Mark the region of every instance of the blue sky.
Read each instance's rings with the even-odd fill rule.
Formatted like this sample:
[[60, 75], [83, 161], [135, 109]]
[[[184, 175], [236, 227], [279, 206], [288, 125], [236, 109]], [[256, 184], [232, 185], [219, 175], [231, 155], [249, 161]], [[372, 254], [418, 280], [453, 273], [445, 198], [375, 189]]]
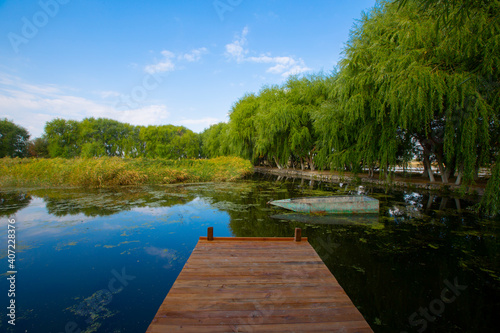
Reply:
[[0, 118], [7, 118], [24, 127], [35, 137], [41, 136], [46, 122], [56, 118], [80, 120], [86, 117], [105, 117], [136, 125], [154, 125], [167, 124], [182, 125], [196, 132], [200, 132], [212, 124], [227, 120], [232, 105], [247, 92], [258, 92], [263, 85], [282, 84], [290, 74], [330, 72], [341, 57], [341, 53], [355, 20], [375, 5], [375, 0], [344, 1], [322, 0], [299, 1], [289, 0], [200, 0], [196, 1], [150, 0], [136, 1], [98, 0], [0, 0]]

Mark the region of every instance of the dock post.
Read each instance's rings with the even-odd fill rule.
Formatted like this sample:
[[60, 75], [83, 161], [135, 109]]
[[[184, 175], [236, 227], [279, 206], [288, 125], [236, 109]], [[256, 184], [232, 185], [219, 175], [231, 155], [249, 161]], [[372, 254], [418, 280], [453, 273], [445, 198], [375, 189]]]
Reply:
[[212, 241], [214, 237], [213, 236], [213, 227], [208, 227], [207, 234], [207, 239], [208, 241]]
[[294, 240], [297, 242], [300, 242], [301, 240], [301, 228], [295, 228], [295, 236]]

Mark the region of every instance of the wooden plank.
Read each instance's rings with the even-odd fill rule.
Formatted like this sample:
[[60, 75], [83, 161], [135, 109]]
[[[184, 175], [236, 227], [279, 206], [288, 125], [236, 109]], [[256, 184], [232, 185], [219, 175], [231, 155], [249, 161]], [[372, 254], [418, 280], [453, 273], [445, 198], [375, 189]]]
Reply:
[[[288, 241], [296, 239], [293, 237], [213, 237], [213, 241], [268, 241], [272, 242], [281, 241]], [[201, 236], [200, 236], [199, 240], [207, 240], [207, 237]], [[307, 237], [303, 237], [302, 240], [307, 240]]]
[[365, 320], [317, 254], [303, 236], [299, 242], [292, 238], [227, 238], [215, 237], [209, 241], [210, 236], [201, 238], [148, 328], [147, 333], [160, 332], [309, 332], [373, 332]]
[[[223, 311], [236, 309], [247, 311], [253, 311], [257, 309], [268, 309], [277, 307], [275, 300], [271, 299], [262, 300], [258, 303], [251, 299], [241, 299], [233, 300], [230, 302], [220, 299], [215, 300], [211, 299], [199, 300], [195, 303], [191, 302], [186, 302], [184, 298], [180, 297], [169, 297], [169, 302], [161, 305], [160, 309], [163, 311], [169, 311], [173, 310], [182, 311], [195, 311], [216, 310]], [[282, 300], [279, 305], [279, 309], [299, 309], [304, 310], [320, 308], [333, 308], [347, 306], [352, 304], [344, 298], [321, 297], [323, 298], [292, 299]]]
[[[232, 324], [220, 324], [212, 325], [200, 324], [201, 325], [192, 324], [185, 325], [179, 324], [159, 324], [155, 326], [182, 326], [194, 328], [198, 327], [207, 329], [214, 328], [218, 326], [226, 327], [226, 333], [227, 331], [227, 327], [239, 328], [241, 333], [245, 327], [255, 330], [261, 327], [265, 327], [268, 331], [279, 332], [287, 331], [300, 332], [308, 332], [315, 329], [321, 328], [320, 331], [329, 332], [336, 331], [335, 329], [355, 328], [354, 329], [366, 328], [366, 322], [363, 320], [358, 321], [354, 320], [339, 321], [333, 320], [314, 323], [312, 326], [310, 322], [304, 323], [288, 323], [282, 324], [262, 323], [262, 318], [256, 317], [251, 317], [246, 322], [239, 324], [238, 323]], [[266, 331], [262, 329], [258, 331]]]
[[308, 323], [296, 324], [292, 325], [286, 324], [235, 325], [214, 325], [210, 326], [182, 325], [177, 325], [173, 324], [167, 325], [156, 325], [149, 330], [147, 330], [151, 333], [178, 332], [205, 333], [250, 332], [258, 333], [285, 332], [330, 332], [355, 333], [374, 332], [368, 327], [366, 327], [366, 321], [331, 322], [327, 322], [315, 324]]
[[334, 312], [330, 309], [323, 309], [319, 308], [306, 311], [301, 309], [296, 310], [292, 309], [281, 310], [273, 309], [272, 314], [268, 315], [267, 310], [262, 311], [255, 309], [249, 316], [249, 311], [163, 311], [164, 317], [156, 317], [153, 322], [156, 325], [170, 324], [175, 320], [176, 325], [193, 325], [193, 321], [198, 325], [208, 326], [217, 325], [236, 325], [261, 324], [298, 324], [306, 322], [312, 322], [316, 324], [324, 322], [339, 321], [356, 321], [363, 320], [356, 308], [347, 306], [336, 308]]

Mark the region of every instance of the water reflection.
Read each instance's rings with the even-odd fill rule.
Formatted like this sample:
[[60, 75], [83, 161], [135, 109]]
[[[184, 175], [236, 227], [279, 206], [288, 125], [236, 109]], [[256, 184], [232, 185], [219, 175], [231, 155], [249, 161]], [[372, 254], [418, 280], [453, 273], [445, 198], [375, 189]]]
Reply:
[[[17, 331], [61, 332], [68, 322], [74, 322], [82, 332], [137, 332], [145, 330], [201, 235], [205, 235], [207, 226], [215, 226], [215, 236], [291, 236], [295, 227], [299, 227], [376, 332], [417, 331], [420, 327], [408, 318], [440, 295], [445, 282], [456, 279], [469, 287], [432, 322], [428, 323], [428, 331], [451, 332], [489, 332], [496, 328], [496, 316], [499, 311], [500, 268], [499, 247], [500, 221], [480, 218], [468, 210], [475, 201], [449, 197], [441, 197], [429, 192], [389, 192], [373, 187], [338, 184], [263, 176], [235, 183], [126, 188], [88, 191], [80, 189], [11, 191], [0, 192], [0, 225], [6, 226], [7, 217], [16, 218], [18, 229], [17, 233], [19, 282]], [[369, 195], [380, 200], [380, 212], [378, 216], [333, 219], [328, 217], [292, 216], [286, 211], [265, 205], [268, 201], [294, 197], [332, 195], [356, 194]], [[109, 281], [122, 269], [136, 278], [118, 293], [110, 292]], [[6, 264], [6, 239], [0, 239], [0, 254]], [[13, 332], [2, 317], [0, 330]], [[6, 280], [2, 279], [0, 289], [6, 288]]]
[[3, 209], [0, 209], [0, 217], [9, 216], [14, 214], [18, 211], [26, 207], [30, 204], [31, 200], [31, 196], [25, 193], [16, 191], [10, 192], [0, 192], [0, 207]]
[[371, 227], [383, 227], [383, 225], [379, 223], [379, 215], [371, 214], [353, 215], [347, 214], [325, 215], [324, 216], [318, 215], [295, 213], [285, 213], [281, 214], [270, 215], [270, 218], [286, 222], [294, 221], [309, 224], [319, 224], [342, 225], [368, 225]]

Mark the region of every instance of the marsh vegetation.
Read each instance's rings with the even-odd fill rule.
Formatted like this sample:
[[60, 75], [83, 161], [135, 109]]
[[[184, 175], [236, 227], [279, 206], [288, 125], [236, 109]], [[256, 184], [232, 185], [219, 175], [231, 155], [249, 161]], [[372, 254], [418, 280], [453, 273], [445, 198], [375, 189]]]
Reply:
[[32, 159], [6, 158], [0, 159], [0, 185], [21, 187], [32, 186], [52, 187], [61, 186], [75, 186], [95, 188], [102, 187], [130, 185], [186, 183], [236, 180], [252, 173], [252, 166], [250, 162], [237, 157], [223, 157], [211, 159], [186, 159], [178, 160], [141, 158], [131, 159], [126, 159], [115, 157], [102, 157], [100, 158], [78, 158], [66, 159], [62, 158], [46, 159]]

